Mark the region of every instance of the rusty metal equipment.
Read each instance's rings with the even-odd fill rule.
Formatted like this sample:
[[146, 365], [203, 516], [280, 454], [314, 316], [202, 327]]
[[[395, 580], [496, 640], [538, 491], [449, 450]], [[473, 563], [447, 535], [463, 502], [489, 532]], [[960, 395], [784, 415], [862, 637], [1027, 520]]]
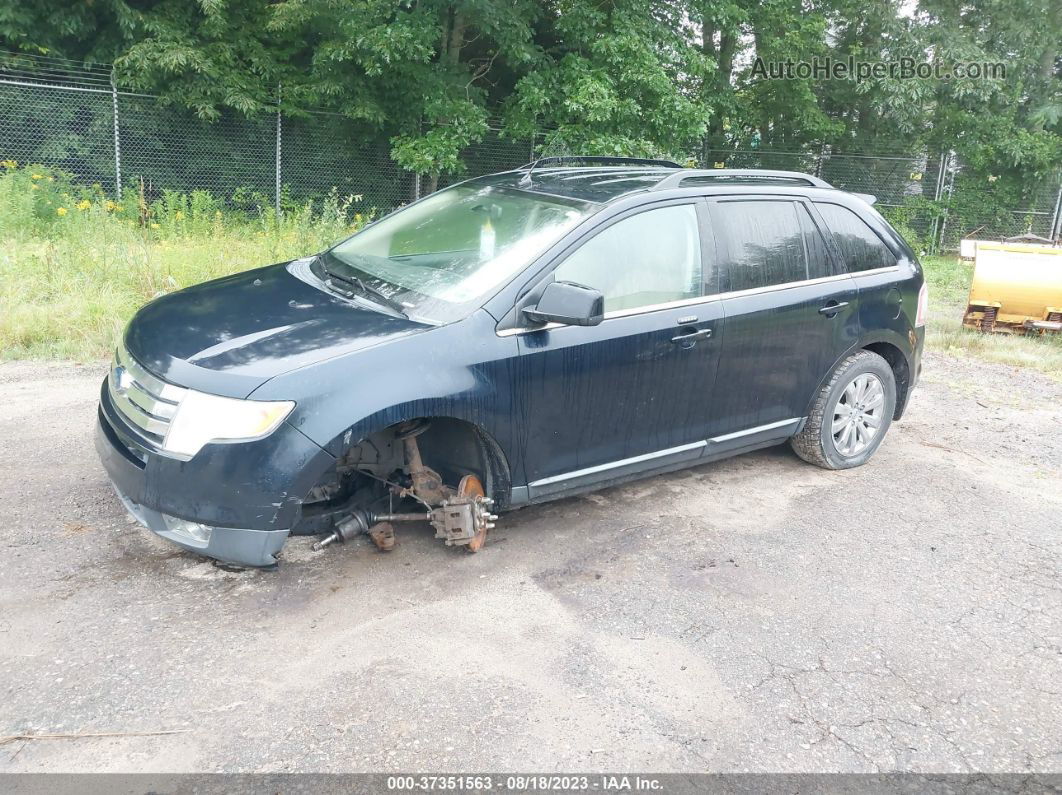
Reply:
[[493, 520], [499, 518], [488, 511], [492, 502], [486, 498], [484, 489], [478, 477], [470, 474], [464, 476], [459, 485], [456, 495], [443, 502], [444, 520], [440, 523], [432, 522], [436, 529], [436, 537], [443, 539], [447, 545], [467, 545], [470, 552], [476, 552], [485, 544], [487, 532], [494, 527]]
[[407, 485], [388, 482], [394, 496], [411, 498], [423, 506], [423, 510], [403, 513], [379, 513], [363, 508], [354, 509], [336, 525], [333, 533], [313, 545], [315, 552], [337, 542], [343, 543], [363, 534], [369, 536], [381, 551], [390, 551], [395, 544], [394, 522], [427, 521], [436, 529], [435, 537], [441, 539], [448, 546], [465, 546], [469, 552], [477, 552], [485, 544], [488, 531], [494, 528], [498, 516], [490, 512], [495, 501], [487, 497], [481, 481], [476, 475], [466, 473], [456, 489], [444, 484], [439, 474], [423, 463], [417, 439], [428, 427], [428, 422], [417, 421], [400, 428], [397, 437], [403, 444]]
[[967, 327], [984, 332], [1031, 334], [1057, 333], [1062, 331], [1062, 247], [1042, 239], [1026, 238], [998, 242], [976, 241], [974, 256], [974, 273], [963, 323]]

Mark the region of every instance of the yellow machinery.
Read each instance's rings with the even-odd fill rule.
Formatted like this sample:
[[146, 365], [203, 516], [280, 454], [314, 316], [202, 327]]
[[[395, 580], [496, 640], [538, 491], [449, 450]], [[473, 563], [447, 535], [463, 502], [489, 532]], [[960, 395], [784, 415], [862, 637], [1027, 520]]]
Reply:
[[986, 332], [1027, 333], [1062, 332], [1062, 248], [1048, 243], [977, 241], [974, 258], [974, 273], [966, 312], [963, 321], [965, 326]]

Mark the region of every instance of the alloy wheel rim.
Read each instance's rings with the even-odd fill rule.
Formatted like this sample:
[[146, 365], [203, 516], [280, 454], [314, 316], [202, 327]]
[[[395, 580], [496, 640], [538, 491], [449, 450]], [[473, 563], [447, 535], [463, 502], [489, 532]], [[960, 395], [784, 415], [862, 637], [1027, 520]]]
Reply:
[[882, 380], [872, 373], [864, 373], [853, 379], [843, 391], [834, 409], [831, 430], [835, 448], [840, 455], [847, 457], [858, 455], [866, 450], [873, 442], [880, 432], [885, 404], [885, 392]]

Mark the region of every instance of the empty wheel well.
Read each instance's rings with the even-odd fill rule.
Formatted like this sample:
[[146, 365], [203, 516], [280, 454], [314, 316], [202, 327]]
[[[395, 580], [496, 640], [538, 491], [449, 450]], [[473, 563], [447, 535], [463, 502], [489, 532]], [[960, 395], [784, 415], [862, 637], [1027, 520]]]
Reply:
[[[302, 520], [294, 532], [304, 534], [324, 532], [330, 526], [331, 514], [348, 510], [351, 505], [379, 499], [387, 490], [382, 481], [388, 480], [405, 465], [403, 444], [399, 437], [400, 429], [409, 426], [410, 421], [405, 421], [373, 433], [353, 444], [336, 460], [335, 466], [325, 473], [303, 501]], [[509, 470], [505, 457], [497, 443], [483, 430], [467, 421], [446, 417], [425, 417], [414, 420], [427, 425], [427, 429], [417, 435], [417, 441], [424, 464], [437, 472], [445, 485], [456, 487], [465, 474], [474, 474], [479, 478], [489, 496], [493, 496], [499, 509], [507, 506], [510, 490]]]
[[430, 424], [426, 432], [417, 437], [424, 463], [436, 470], [442, 477], [444, 483], [456, 486], [463, 475], [471, 473], [478, 476], [489, 494], [500, 492], [499, 480], [504, 480], [504, 490], [507, 495], [509, 485], [507, 467], [500, 450], [494, 441], [481, 429], [467, 421], [451, 418], [423, 418]]
[[896, 404], [893, 419], [899, 420], [907, 403], [907, 393], [910, 387], [910, 368], [906, 357], [898, 347], [886, 342], [878, 342], [864, 346], [864, 349], [872, 352], [884, 358], [891, 368], [894, 375], [896, 386]]

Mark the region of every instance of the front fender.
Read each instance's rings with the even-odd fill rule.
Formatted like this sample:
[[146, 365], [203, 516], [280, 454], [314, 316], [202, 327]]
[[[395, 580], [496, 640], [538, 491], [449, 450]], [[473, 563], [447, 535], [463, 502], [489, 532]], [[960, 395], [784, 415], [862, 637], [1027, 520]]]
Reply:
[[[279, 376], [256, 390], [252, 397], [261, 400], [295, 400], [298, 406], [288, 422], [336, 458], [356, 442], [399, 421], [420, 417], [444, 417], [466, 421], [481, 431], [507, 462], [518, 462], [523, 440], [512, 418], [520, 415], [522, 400], [512, 387], [512, 360], [519, 354], [516, 338], [496, 335], [494, 318], [482, 309], [462, 321], [326, 361]], [[523, 473], [511, 472], [513, 478]]]

